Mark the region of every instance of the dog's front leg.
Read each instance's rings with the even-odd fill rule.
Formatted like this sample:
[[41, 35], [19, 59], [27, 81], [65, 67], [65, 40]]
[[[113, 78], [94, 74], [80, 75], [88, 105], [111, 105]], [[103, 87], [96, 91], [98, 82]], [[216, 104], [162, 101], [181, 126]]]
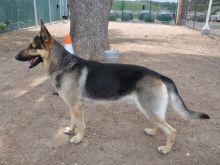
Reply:
[[76, 144], [81, 142], [83, 138], [84, 134], [85, 127], [83, 114], [82, 109], [83, 105], [82, 101], [78, 101], [75, 105], [71, 107], [71, 111], [73, 116], [73, 120], [75, 121], [76, 126], [75, 135], [71, 138], [69, 142], [72, 143]]
[[65, 127], [64, 132], [64, 134], [70, 134], [70, 136], [73, 132], [74, 134], [75, 128], [76, 123], [75, 123], [73, 111], [71, 109], [71, 119], [70, 126]]

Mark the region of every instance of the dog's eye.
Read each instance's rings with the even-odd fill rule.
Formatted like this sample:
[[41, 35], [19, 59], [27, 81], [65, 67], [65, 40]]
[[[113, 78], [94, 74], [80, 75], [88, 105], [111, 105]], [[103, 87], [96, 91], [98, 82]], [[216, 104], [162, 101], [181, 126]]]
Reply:
[[36, 45], [36, 49], [43, 49], [41, 42], [40, 44]]

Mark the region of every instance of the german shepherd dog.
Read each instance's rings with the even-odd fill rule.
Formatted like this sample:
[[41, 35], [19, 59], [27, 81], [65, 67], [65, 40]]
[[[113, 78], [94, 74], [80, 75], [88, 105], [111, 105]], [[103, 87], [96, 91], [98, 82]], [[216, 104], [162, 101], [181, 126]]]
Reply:
[[112, 101], [121, 100], [125, 98], [130, 99], [136, 103], [137, 107], [143, 114], [147, 118], [151, 121], [154, 127], [152, 128], [147, 128], [144, 130], [147, 135], [154, 136], [160, 128], [165, 134], [167, 138], [166, 144], [158, 147], [158, 151], [163, 154], [166, 154], [170, 152], [175, 140], [176, 131], [173, 127], [169, 125], [165, 119], [169, 99], [172, 104], [173, 109], [185, 118], [200, 119], [210, 119], [207, 114], [199, 112], [194, 112], [187, 108], [178, 92], [177, 87], [171, 79], [145, 67], [135, 65], [102, 63], [83, 59], [71, 54], [64, 49], [62, 45], [57, 42], [50, 34], [42, 21], [39, 35], [34, 37], [33, 42], [28, 47], [17, 54], [15, 58], [20, 61], [29, 61], [30, 65], [29, 68], [32, 68], [42, 62], [44, 67], [50, 78], [52, 84], [56, 89], [61, 97], [71, 110], [71, 122], [70, 126], [64, 129], [64, 133], [69, 134], [75, 133], [73, 137], [71, 137], [70, 142], [76, 144], [82, 141], [85, 131], [85, 127], [82, 110], [83, 103], [88, 100], [93, 101]]

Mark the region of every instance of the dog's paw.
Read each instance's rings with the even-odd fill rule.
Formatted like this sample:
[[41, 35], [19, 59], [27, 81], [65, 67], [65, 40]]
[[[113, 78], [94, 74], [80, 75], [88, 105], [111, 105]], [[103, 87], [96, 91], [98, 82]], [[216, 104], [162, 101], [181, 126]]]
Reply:
[[157, 134], [157, 130], [155, 129], [147, 128], [146, 127], [144, 131], [145, 133], [146, 134], [150, 136], [153, 136]]
[[72, 134], [72, 129], [69, 127], [65, 127], [63, 133], [66, 134]]
[[161, 154], [165, 154], [164, 155], [169, 153], [171, 150], [171, 148], [164, 146], [160, 146], [159, 145], [158, 150]]
[[76, 136], [78, 135], [74, 136], [68, 141], [71, 143], [77, 144], [81, 142], [83, 138], [80, 136]]

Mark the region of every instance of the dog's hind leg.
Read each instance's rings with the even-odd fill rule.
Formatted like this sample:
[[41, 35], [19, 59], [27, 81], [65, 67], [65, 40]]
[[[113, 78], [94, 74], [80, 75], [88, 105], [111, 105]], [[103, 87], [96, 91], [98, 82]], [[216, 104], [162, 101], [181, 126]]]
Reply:
[[170, 152], [174, 143], [176, 135], [176, 130], [171, 126], [164, 120], [160, 120], [159, 122], [159, 119], [157, 123], [156, 121], [156, 125], [162, 130], [163, 130], [163, 131], [167, 137], [166, 145], [163, 145], [158, 147], [158, 151], [163, 154], [166, 154]]
[[153, 123], [154, 127], [153, 129], [147, 128], [145, 129], [145, 133], [149, 135], [155, 135], [157, 132], [159, 127], [165, 134], [167, 138], [166, 144], [163, 146], [158, 147], [158, 151], [163, 154], [166, 154], [170, 152], [172, 148], [173, 144], [175, 140], [176, 130], [172, 127], [166, 122], [165, 117], [167, 109], [168, 99], [168, 95], [166, 87], [163, 83], [151, 81], [151, 85], [150, 83], [146, 84], [148, 85], [142, 84], [141, 89], [137, 94], [137, 105], [141, 112]]
[[72, 143], [76, 144], [81, 142], [82, 138], [83, 139], [85, 127], [83, 114], [82, 109], [82, 102], [80, 101], [78, 101], [71, 109], [73, 116], [76, 126], [75, 135], [71, 138], [69, 142]]

